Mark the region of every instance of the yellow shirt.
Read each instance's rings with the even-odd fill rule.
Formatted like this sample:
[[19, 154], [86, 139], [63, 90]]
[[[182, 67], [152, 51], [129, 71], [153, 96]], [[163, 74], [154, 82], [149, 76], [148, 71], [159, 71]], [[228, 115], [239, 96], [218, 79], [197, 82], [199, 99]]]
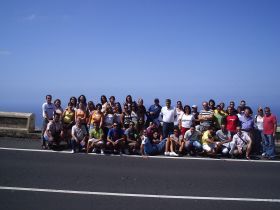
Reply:
[[72, 123], [70, 122], [74, 121], [74, 118], [75, 112], [66, 110], [65, 113], [65, 115], [63, 119], [63, 122], [67, 124]]
[[212, 136], [209, 131], [208, 129], [207, 131], [205, 131], [202, 137], [202, 144], [208, 144], [207, 140], [210, 138], [212, 138]]

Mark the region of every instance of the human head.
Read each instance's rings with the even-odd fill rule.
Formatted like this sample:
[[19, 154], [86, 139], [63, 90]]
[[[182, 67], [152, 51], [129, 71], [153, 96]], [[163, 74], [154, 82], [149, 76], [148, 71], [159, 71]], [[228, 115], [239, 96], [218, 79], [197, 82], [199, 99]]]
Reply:
[[236, 128], [237, 133], [240, 134], [242, 133], [241, 126], [238, 125]]
[[247, 118], [248, 117], [252, 114], [250, 108], [245, 108], [244, 114]]
[[60, 107], [61, 105], [61, 100], [60, 99], [56, 99], [54, 102], [54, 104], [56, 107]]
[[268, 116], [272, 115], [271, 114], [271, 112], [270, 107], [265, 107], [264, 112], [265, 110], [265, 115]]
[[232, 106], [228, 106], [227, 109], [228, 114], [231, 115], [233, 114], [233, 107]]
[[191, 133], [194, 133], [195, 129], [195, 126], [193, 125], [191, 125], [190, 130]]
[[221, 110], [224, 110], [225, 106], [225, 103], [224, 102], [220, 102], [219, 104], [221, 108]]
[[110, 96], [109, 100], [111, 103], [115, 103], [115, 96]]
[[59, 114], [55, 112], [54, 115], [54, 120], [55, 122], [59, 122], [60, 118], [60, 115]]
[[102, 105], [103, 104], [107, 102], [107, 97], [104, 95], [102, 95], [100, 99]]
[[144, 99], [140, 98], [138, 100], [138, 105], [142, 106], [143, 104], [143, 100]]
[[81, 127], [81, 118], [79, 118], [81, 117], [77, 118], [76, 123], [77, 127]]
[[127, 95], [126, 98], [126, 102], [128, 103], [132, 103], [132, 96], [131, 95]]
[[226, 125], [225, 124], [221, 124], [221, 130], [224, 131], [226, 130]]
[[197, 111], [197, 105], [192, 105], [192, 112], [196, 113]]
[[86, 104], [87, 100], [85, 96], [86, 95], [80, 95], [78, 98], [78, 103], [83, 102], [81, 103]]
[[214, 108], [215, 106], [215, 101], [212, 99], [210, 99], [208, 103], [209, 105], [209, 107]]
[[94, 105], [93, 101], [89, 101], [88, 104], [88, 108], [90, 111], [95, 109], [95, 105]]
[[159, 100], [160, 99], [156, 98], [155, 97], [154, 102], [157, 106], [159, 104]]
[[50, 104], [52, 100], [52, 96], [50, 95], [46, 95], [46, 97], [45, 97], [48, 104]]
[[240, 105], [243, 109], [246, 105], [246, 104], [245, 100], [242, 100], [240, 101]]
[[185, 105], [184, 108], [184, 113], [189, 115], [190, 113], [191, 115], [191, 109], [189, 105]]
[[230, 105], [233, 109], [235, 106], [235, 102], [234, 101], [230, 101], [229, 107]]
[[76, 107], [77, 103], [77, 98], [73, 96], [72, 96], [69, 101], [69, 102], [73, 104], [74, 107]]
[[258, 111], [258, 115], [264, 116], [263, 115], [264, 113], [262, 107], [259, 107], [257, 111]]
[[100, 110], [101, 112], [102, 106], [99, 102], [96, 106], [96, 108], [99, 112]]
[[183, 109], [182, 102], [181, 101], [177, 101], [177, 108], [182, 109]]
[[171, 105], [171, 100], [170, 99], [166, 99], [166, 106], [169, 108]]
[[204, 110], [208, 111], [209, 109], [208, 102], [204, 101], [202, 104], [202, 105], [204, 109]]

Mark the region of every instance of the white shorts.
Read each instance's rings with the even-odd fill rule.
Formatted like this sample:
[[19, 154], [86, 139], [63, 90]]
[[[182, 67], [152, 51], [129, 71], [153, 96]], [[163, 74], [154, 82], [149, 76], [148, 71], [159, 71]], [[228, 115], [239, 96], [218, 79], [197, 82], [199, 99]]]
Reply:
[[207, 152], [211, 152], [216, 146], [216, 144], [214, 143], [210, 143], [212, 144], [203, 144], [203, 150], [205, 150]]

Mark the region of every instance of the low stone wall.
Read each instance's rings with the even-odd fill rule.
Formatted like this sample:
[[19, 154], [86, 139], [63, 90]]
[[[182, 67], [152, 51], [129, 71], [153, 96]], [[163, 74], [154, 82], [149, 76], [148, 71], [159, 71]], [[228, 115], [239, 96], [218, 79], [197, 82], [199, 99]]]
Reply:
[[35, 132], [35, 116], [33, 113], [29, 113], [9, 112], [0, 112], [0, 136], [16, 137], [27, 138], [38, 138], [38, 132]]

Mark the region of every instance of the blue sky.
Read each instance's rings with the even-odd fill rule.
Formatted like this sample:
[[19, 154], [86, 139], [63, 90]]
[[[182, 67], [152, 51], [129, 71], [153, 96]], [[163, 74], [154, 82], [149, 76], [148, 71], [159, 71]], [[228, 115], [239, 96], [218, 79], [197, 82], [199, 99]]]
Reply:
[[151, 104], [154, 97], [159, 97], [162, 102], [166, 98], [171, 98], [174, 102], [179, 99], [188, 104], [200, 104], [204, 100], [214, 98], [217, 102], [222, 101], [227, 103], [233, 98], [237, 103], [244, 98], [250, 106], [267, 105], [274, 107], [280, 106], [279, 79], [280, 53], [280, 1], [276, 0], [123, 0], [94, 0], [90, 1], [80, 0], [75, 1], [67, 0], [30, 1], [26, 0], [2, 0], [0, 4], [0, 68], [1, 74], [0, 83], [2, 108], [11, 104], [41, 104], [46, 94], [50, 93], [56, 98], [61, 98], [65, 106], [70, 96], [84, 94], [96, 103], [102, 94], [116, 96], [117, 100], [123, 102], [126, 95], [131, 94], [134, 98], [143, 97], [146, 105]]

